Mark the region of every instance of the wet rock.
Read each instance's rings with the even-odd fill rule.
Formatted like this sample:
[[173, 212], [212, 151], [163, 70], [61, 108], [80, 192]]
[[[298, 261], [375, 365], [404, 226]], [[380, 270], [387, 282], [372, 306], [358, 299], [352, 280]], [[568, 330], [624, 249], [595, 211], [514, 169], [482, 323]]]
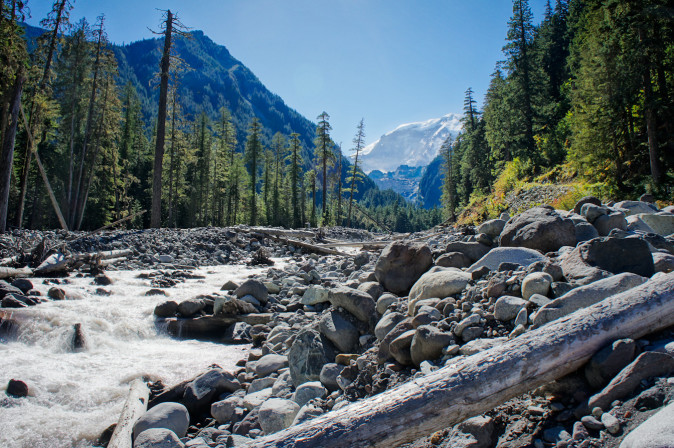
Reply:
[[509, 220], [502, 232], [499, 241], [501, 247], [520, 247], [539, 250], [544, 253], [555, 251], [563, 246], [575, 246], [576, 242], [575, 228], [572, 221], [568, 219], [562, 219], [552, 207], [546, 206], [532, 208]]
[[308, 382], [304, 383], [297, 387], [296, 391], [293, 395], [292, 400], [294, 401], [301, 407], [310, 401], [317, 398], [324, 398], [327, 394], [327, 389], [322, 385], [320, 381], [316, 381], [312, 382]]
[[519, 247], [499, 247], [493, 249], [487, 254], [472, 265], [467, 272], [474, 272], [483, 267], [483, 266], [492, 271], [496, 271], [502, 263], [515, 263], [522, 266], [528, 266], [533, 263], [540, 261], [547, 261], [546, 257], [536, 250]]
[[342, 307], [362, 322], [370, 323], [373, 327], [376, 317], [376, 303], [369, 294], [349, 287], [342, 286], [340, 287], [331, 289], [329, 293], [329, 299], [332, 305], [336, 307]]
[[636, 348], [636, 344], [634, 340], [630, 339], [620, 339], [603, 348], [594, 355], [592, 357], [586, 366], [584, 372], [587, 380], [591, 387], [597, 389], [603, 386], [634, 359]]
[[231, 297], [226, 297], [216, 296], [214, 304], [214, 315], [235, 315], [257, 313], [258, 311], [253, 304]]
[[534, 294], [539, 294], [547, 297], [553, 279], [551, 275], [543, 272], [534, 272], [527, 275], [522, 282], [521, 288], [522, 294], [522, 299], [527, 300]]
[[239, 285], [231, 280], [228, 280], [221, 288], [221, 290], [226, 291], [232, 291], [236, 290], [239, 286]]
[[[163, 290], [158, 288], [151, 288], [143, 295], [148, 296], [156, 296], [158, 295], [167, 296], [167, 292]], [[101, 295], [111, 295], [111, 292], [107, 290], [100, 288], [98, 289], [97, 290], [97, 295], [100, 292]], [[177, 310], [177, 302], [173, 302], [176, 303], [176, 312]]]
[[28, 387], [26, 383], [20, 380], [10, 379], [7, 386], [6, 393], [7, 395], [16, 397], [21, 398], [28, 396]]
[[179, 314], [183, 317], [192, 317], [198, 313], [206, 307], [206, 303], [203, 299], [193, 298], [184, 301], [178, 304], [177, 310]]
[[262, 281], [254, 279], [248, 279], [237, 288], [234, 292], [238, 300], [247, 295], [251, 295], [261, 303], [266, 304], [268, 300], [268, 296], [269, 294], [267, 288]]
[[434, 269], [422, 275], [412, 287], [409, 294], [409, 300], [408, 311], [410, 315], [413, 315], [415, 304], [418, 301], [434, 297], [442, 299], [452, 295], [460, 293], [466, 286], [471, 279], [470, 275], [462, 271], [450, 268], [434, 268]]
[[472, 260], [466, 255], [460, 252], [451, 252], [442, 255], [438, 257], [435, 261], [435, 265], [440, 267], [463, 268], [468, 267], [472, 264]]
[[64, 300], [66, 299], [66, 295], [65, 291], [61, 288], [55, 287], [53, 287], [48, 290], [48, 297], [54, 300]]
[[260, 377], [265, 377], [283, 368], [288, 366], [289, 361], [287, 356], [283, 355], [273, 354], [268, 354], [259, 359], [256, 363], [254, 369], [256, 374]]
[[300, 408], [298, 404], [293, 401], [279, 398], [270, 398], [261, 405], [259, 412], [259, 422], [265, 434], [271, 434], [282, 430], [291, 426]]
[[0, 280], [0, 299], [5, 297], [5, 296], [9, 294], [13, 294], [24, 295], [25, 293], [19, 288], [17, 286], [11, 285], [4, 280]]
[[388, 245], [381, 253], [375, 265], [375, 275], [378, 281], [381, 283], [385, 290], [399, 295], [407, 293], [414, 283], [418, 280], [420, 276], [430, 268], [433, 262], [431, 251], [428, 245], [417, 243], [399, 242], [395, 242]]
[[[12, 281], [11, 286], [19, 289], [22, 294], [28, 294], [34, 287], [32, 282], [28, 279], [19, 278]], [[3, 289], [0, 285], [0, 297], [4, 296], [3, 295]]]
[[186, 407], [179, 403], [173, 402], [165, 402], [157, 405], [147, 411], [135, 424], [133, 430], [134, 440], [143, 432], [149, 429], [156, 428], [164, 428], [173, 432], [179, 437], [184, 437], [188, 429], [190, 416]]
[[180, 440], [178, 436], [172, 430], [165, 428], [151, 428], [144, 431], [137, 436], [133, 444], [133, 448], [184, 448], [185, 446]]
[[620, 448], [662, 448], [671, 446], [674, 435], [674, 403], [671, 403], [651, 417], [632, 431], [625, 437], [620, 445]]
[[104, 274], [99, 274], [94, 277], [94, 282], [96, 285], [103, 286], [108, 286], [112, 284], [113, 282], [111, 278]]
[[347, 318], [337, 311], [330, 311], [322, 315], [319, 324], [320, 332], [335, 345], [340, 352], [349, 353], [353, 352], [358, 347], [359, 333], [357, 329]]
[[526, 307], [526, 301], [520, 298], [512, 296], [501, 296], [496, 302], [494, 306], [494, 318], [500, 321], [510, 321], [516, 317], [522, 308]]
[[297, 386], [308, 381], [315, 381], [320, 380], [320, 374], [322, 367], [334, 358], [329, 356], [318, 332], [310, 329], [303, 329], [297, 336], [294, 342], [291, 346], [288, 354], [290, 373], [293, 384]]
[[[0, 306], [3, 308], [23, 308], [29, 306], [24, 295], [7, 294], [0, 302]], [[20, 300], [20, 298], [25, 298], [24, 300]]]
[[422, 325], [417, 328], [411, 341], [410, 350], [411, 358], [415, 365], [420, 365], [422, 361], [431, 360], [438, 358], [442, 355], [442, 349], [454, 342], [452, 335], [444, 332], [435, 327], [427, 325]]

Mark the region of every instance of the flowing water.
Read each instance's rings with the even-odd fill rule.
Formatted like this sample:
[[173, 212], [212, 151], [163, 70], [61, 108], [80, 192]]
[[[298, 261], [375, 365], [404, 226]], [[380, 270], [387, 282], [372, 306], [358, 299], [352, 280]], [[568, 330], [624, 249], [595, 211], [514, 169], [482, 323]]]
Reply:
[[[113, 293], [109, 296], [97, 295], [91, 278], [70, 278], [71, 283], [61, 286], [68, 294], [68, 300], [45, 303], [21, 311], [30, 313], [30, 323], [22, 325], [16, 334], [0, 340], [0, 401], [5, 395], [3, 391], [10, 378], [23, 380], [29, 387], [29, 396], [21, 399], [8, 398], [0, 403], [0, 447], [28, 447], [33, 448], [90, 447], [101, 432], [118, 419], [133, 379], [143, 377], [162, 380], [164, 384], [171, 385], [201, 373], [210, 365], [216, 363], [224, 368], [233, 370], [235, 362], [242, 358], [248, 345], [230, 346], [192, 340], [176, 340], [165, 335], [155, 323], [153, 312], [155, 305], [168, 298], [161, 296], [143, 296], [150, 287], [149, 280], [137, 278], [139, 271], [110, 271], [106, 274], [115, 282], [106, 288]], [[228, 280], [240, 281], [252, 273], [261, 273], [263, 268], [248, 268], [241, 266], [222, 266], [201, 269], [194, 272], [206, 275], [206, 279], [186, 281], [166, 290], [172, 300], [180, 301], [202, 293], [214, 293]], [[81, 324], [85, 341], [84, 349], [72, 352], [71, 343], [76, 322]], [[42, 284], [42, 279], [33, 279], [34, 286], [45, 294], [50, 286]]]

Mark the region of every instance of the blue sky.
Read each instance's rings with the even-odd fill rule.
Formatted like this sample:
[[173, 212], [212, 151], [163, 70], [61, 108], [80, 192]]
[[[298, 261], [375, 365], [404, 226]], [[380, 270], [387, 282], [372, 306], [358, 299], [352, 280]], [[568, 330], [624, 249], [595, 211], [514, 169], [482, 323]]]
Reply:
[[[358, 123], [364, 117], [368, 144], [403, 123], [426, 120], [454, 112], [461, 113], [465, 89], [472, 87], [481, 105], [495, 62], [503, 58], [502, 51], [513, 4], [509, 0], [165, 0], [75, 0], [70, 21], [85, 17], [93, 23], [98, 15], [105, 13], [108, 36], [115, 43], [126, 43], [154, 36], [147, 28], [158, 29], [162, 13], [157, 9], [172, 9], [186, 26], [201, 30], [218, 44], [225, 45], [232, 55], [247, 65], [269, 89], [283, 98], [288, 105], [312, 120], [324, 110], [330, 114], [334, 140], [349, 149]], [[26, 21], [36, 26], [51, 8], [52, 0], [28, 0], [32, 17]], [[530, 0], [536, 23], [542, 18], [545, 0]]]

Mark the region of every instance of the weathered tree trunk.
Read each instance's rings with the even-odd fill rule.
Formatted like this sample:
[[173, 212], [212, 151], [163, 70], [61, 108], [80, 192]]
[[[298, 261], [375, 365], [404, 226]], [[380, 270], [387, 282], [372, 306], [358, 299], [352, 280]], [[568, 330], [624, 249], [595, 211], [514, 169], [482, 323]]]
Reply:
[[135, 379], [130, 386], [130, 390], [119, 420], [108, 445], [108, 448], [131, 448], [133, 444], [132, 435], [133, 437], [133, 428], [135, 424], [145, 412], [147, 409], [150, 391], [145, 383], [139, 379]]
[[153, 171], [152, 196], [151, 223], [151, 227], [157, 228], [161, 226], [162, 167], [164, 151], [165, 129], [167, 110], [167, 100], [170, 62], [170, 54], [173, 20], [173, 15], [169, 9], [167, 14], [163, 55], [161, 60], [160, 91], [156, 141]]
[[22, 69], [19, 69], [16, 76], [9, 105], [9, 110], [7, 124], [6, 128], [3, 133], [2, 146], [0, 152], [0, 232], [5, 232], [6, 226], [11, 176], [12, 169], [16, 132], [18, 126], [20, 109], [21, 97], [23, 89], [23, 84], [26, 78]]
[[620, 338], [637, 338], [674, 325], [674, 273], [670, 273], [529, 332], [492, 349], [461, 359], [451, 365], [370, 398], [318, 417], [302, 424], [254, 441], [248, 448], [275, 447], [297, 448], [302, 447], [391, 447], [410, 442], [485, 412], [510, 399], [575, 371], [589, 360], [591, 356], [608, 343]]

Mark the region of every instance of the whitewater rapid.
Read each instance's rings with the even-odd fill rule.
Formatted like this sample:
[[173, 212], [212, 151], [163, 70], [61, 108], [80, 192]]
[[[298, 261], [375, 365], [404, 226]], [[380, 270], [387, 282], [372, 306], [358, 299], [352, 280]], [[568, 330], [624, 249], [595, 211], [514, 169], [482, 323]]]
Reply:
[[[114, 284], [104, 288], [112, 292], [110, 296], [97, 295], [91, 277], [70, 277], [70, 284], [60, 286], [68, 293], [68, 300], [49, 302], [23, 310], [31, 315], [30, 324], [22, 326], [14, 336], [0, 340], [0, 447], [56, 448], [61, 447], [91, 447], [103, 430], [117, 421], [133, 379], [143, 377], [161, 380], [169, 386], [201, 373], [213, 363], [234, 371], [234, 364], [245, 355], [248, 345], [226, 345], [190, 340], [176, 340], [165, 335], [155, 323], [153, 311], [156, 304], [167, 299], [180, 301], [202, 293], [215, 293], [227, 280], [240, 281], [252, 274], [262, 273], [265, 268], [249, 268], [242, 266], [220, 266], [199, 269], [193, 272], [204, 275], [206, 279], [192, 279], [166, 289], [170, 297], [143, 295], [151, 288], [149, 280], [138, 278], [139, 271], [107, 271]], [[10, 378], [22, 380], [29, 385], [29, 396], [25, 398], [5, 398], [4, 390]], [[73, 352], [70, 347], [76, 322], [81, 324], [85, 342], [84, 350]], [[51, 286], [43, 284], [43, 279], [32, 279], [35, 287], [45, 295]]]

